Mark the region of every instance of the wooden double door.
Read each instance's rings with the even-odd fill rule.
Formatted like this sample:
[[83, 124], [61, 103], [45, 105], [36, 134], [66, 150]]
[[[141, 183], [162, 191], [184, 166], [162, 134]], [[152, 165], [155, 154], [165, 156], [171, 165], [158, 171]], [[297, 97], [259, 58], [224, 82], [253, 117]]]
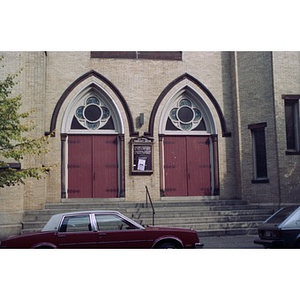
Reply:
[[165, 190], [165, 196], [208, 196], [212, 195], [211, 176], [210, 149], [210, 139], [206, 136], [164, 136], [164, 168]]
[[69, 198], [112, 198], [118, 196], [118, 155], [117, 150], [118, 148], [116, 135], [68, 135], [68, 188], [67, 190]]

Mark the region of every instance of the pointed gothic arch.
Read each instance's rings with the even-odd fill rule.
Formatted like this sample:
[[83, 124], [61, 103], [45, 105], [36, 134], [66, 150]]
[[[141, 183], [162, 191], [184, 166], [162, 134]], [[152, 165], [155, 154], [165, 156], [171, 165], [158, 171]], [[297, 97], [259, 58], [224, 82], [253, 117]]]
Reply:
[[134, 131], [134, 124], [131, 112], [125, 99], [121, 93], [114, 84], [105, 77], [97, 72], [93, 70], [91, 70], [78, 78], [72, 83], [69, 86], [64, 92], [58, 101], [53, 111], [50, 123], [49, 131], [44, 133], [47, 135], [51, 134], [51, 136], [55, 136], [55, 131], [57, 127], [57, 120], [60, 113], [62, 107], [65, 103], [66, 99], [69, 98], [70, 94], [75, 90], [83, 83], [88, 81], [88, 80], [101, 82], [109, 88], [121, 104], [124, 110], [126, 116], [130, 134], [130, 136], [136, 136], [139, 134]]
[[166, 197], [171, 196], [214, 196], [220, 194], [219, 185], [218, 140], [218, 127], [222, 134], [223, 138], [232, 135], [227, 131], [225, 119], [219, 105], [216, 100], [207, 88], [195, 78], [188, 74], [183, 74], [168, 85], [160, 95], [155, 104], [150, 117], [149, 128], [147, 135], [152, 136], [157, 132], [159, 136], [160, 170], [160, 185], [161, 195]]
[[50, 133], [57, 127], [58, 115], [60, 122], [62, 161], [61, 166], [61, 198], [119, 198], [125, 196], [125, 170], [124, 147], [124, 138], [125, 126], [123, 118], [125, 116], [131, 135], [135, 135], [132, 117], [129, 109], [125, 100], [117, 88], [109, 81], [94, 70], [85, 74], [73, 82], [60, 98], [53, 112], [50, 127]]
[[214, 118], [207, 104], [197, 92], [188, 85], [185, 85], [178, 90], [173, 96], [168, 99], [167, 103], [163, 106], [159, 126], [159, 134], [188, 134], [210, 134], [208, 135], [217, 134], [217, 129]]
[[201, 91], [202, 91], [206, 98], [206, 101], [210, 102], [214, 108], [219, 119], [221, 125], [222, 137], [230, 137], [232, 133], [227, 130], [226, 121], [222, 111], [217, 101], [213, 95], [199, 80], [187, 73], [186, 73], [171, 81], [161, 93], [157, 99], [152, 110], [150, 117], [148, 130], [145, 134], [149, 136], [154, 136], [155, 121], [156, 115], [159, 108], [162, 102], [171, 90], [178, 85], [178, 86], [183, 82], [194, 84]]

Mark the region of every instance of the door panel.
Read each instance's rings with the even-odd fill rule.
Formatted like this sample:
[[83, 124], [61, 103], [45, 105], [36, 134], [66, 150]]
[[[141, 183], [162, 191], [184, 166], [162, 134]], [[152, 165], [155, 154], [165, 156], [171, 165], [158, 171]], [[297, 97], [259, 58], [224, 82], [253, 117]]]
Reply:
[[96, 214], [95, 216], [97, 224], [99, 237], [98, 246], [100, 248], [145, 248], [147, 244], [145, 238], [145, 230], [138, 228], [133, 224], [124, 219], [120, 216], [113, 214], [105, 213], [107, 214]]
[[94, 180], [96, 184], [94, 184], [94, 193], [95, 197], [101, 197], [110, 198], [118, 196], [118, 192], [117, 185], [118, 187], [117, 176], [117, 172], [118, 168], [117, 161], [117, 136], [108, 136], [104, 135], [102, 136], [96, 136], [93, 147], [94, 149]]
[[211, 184], [210, 167], [209, 144], [209, 137], [191, 136], [186, 137], [187, 143], [187, 166], [188, 196], [197, 196], [199, 195], [204, 196], [211, 195]]
[[97, 247], [98, 237], [97, 233], [92, 230], [90, 215], [88, 214], [80, 214], [82, 215], [65, 216], [61, 225], [59, 231], [56, 235], [56, 244], [58, 248], [93, 248]]
[[211, 195], [210, 153], [209, 146], [209, 137], [193, 136], [166, 136], [164, 139], [164, 161], [165, 183], [165, 196], [204, 196]]
[[137, 249], [142, 248], [146, 248], [147, 243], [146, 242], [146, 238], [145, 231], [142, 229], [136, 229], [132, 230], [123, 230], [102, 232], [98, 232], [99, 239], [98, 242], [98, 248], [108, 249], [124, 249], [133, 248]]
[[114, 135], [68, 135], [68, 198], [108, 198], [117, 197], [118, 193], [118, 176], [117, 153], [117, 137]]
[[187, 171], [186, 166], [186, 142], [184, 138], [180, 137], [164, 137], [164, 159], [165, 181], [165, 196], [187, 196], [187, 184], [186, 175]]
[[56, 234], [56, 242], [57, 248], [68, 249], [73, 249], [75, 248], [80, 249], [85, 248], [83, 249], [94, 248], [98, 248], [98, 242], [99, 236], [97, 232], [60, 232]]
[[68, 198], [88, 198], [92, 197], [92, 187], [93, 185], [91, 168], [92, 170], [92, 140], [90, 136], [78, 135], [70, 135], [68, 138]]

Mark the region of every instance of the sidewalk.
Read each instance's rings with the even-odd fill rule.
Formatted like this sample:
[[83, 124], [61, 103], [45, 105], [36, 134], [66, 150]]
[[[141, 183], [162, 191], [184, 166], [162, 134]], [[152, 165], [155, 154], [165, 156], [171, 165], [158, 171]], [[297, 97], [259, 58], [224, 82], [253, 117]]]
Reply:
[[204, 248], [202, 249], [262, 249], [264, 248], [260, 245], [254, 244], [253, 240], [258, 237], [255, 235], [240, 235], [236, 236], [227, 236], [205, 237], [201, 237], [199, 238], [202, 243], [204, 243]]

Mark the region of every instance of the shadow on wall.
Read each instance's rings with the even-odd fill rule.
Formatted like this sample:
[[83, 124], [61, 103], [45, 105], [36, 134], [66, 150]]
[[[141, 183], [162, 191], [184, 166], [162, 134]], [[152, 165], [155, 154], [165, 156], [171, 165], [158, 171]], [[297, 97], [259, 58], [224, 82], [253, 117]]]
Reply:
[[[242, 199], [241, 182], [241, 170], [239, 152], [238, 126], [237, 107], [237, 103], [236, 94], [237, 96], [236, 86], [235, 67], [234, 52], [221, 52], [222, 79], [223, 103], [223, 112], [228, 128], [232, 135], [228, 137], [219, 136], [219, 145], [224, 144], [224, 148], [226, 155], [226, 165], [222, 167], [225, 171], [224, 174], [220, 178], [221, 195], [225, 198]], [[225, 189], [225, 194], [222, 193], [222, 189]]]

